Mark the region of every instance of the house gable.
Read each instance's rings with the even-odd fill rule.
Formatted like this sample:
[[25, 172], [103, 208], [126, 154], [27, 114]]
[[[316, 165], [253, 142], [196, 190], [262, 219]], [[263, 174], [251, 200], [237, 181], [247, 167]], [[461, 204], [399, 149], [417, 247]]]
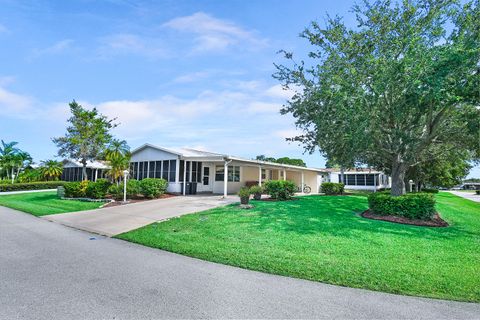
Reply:
[[171, 160], [178, 159], [179, 155], [173, 152], [172, 152], [149, 145], [145, 145], [133, 151], [130, 162], [150, 161]]

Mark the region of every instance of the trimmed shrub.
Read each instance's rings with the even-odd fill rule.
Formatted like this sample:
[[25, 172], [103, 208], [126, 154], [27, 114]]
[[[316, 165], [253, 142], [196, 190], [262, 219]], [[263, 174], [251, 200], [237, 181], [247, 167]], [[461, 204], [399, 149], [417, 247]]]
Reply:
[[0, 192], [15, 191], [37, 190], [46, 189], [55, 189], [59, 186], [63, 186], [66, 182], [62, 181], [49, 181], [39, 182], [21, 183], [17, 183], [11, 184], [11, 181], [8, 181], [8, 183], [3, 184], [0, 184]]
[[141, 194], [147, 198], [157, 198], [165, 193], [168, 185], [168, 183], [165, 179], [147, 178], [140, 181], [140, 188]]
[[435, 213], [435, 199], [433, 194], [423, 193], [412, 193], [396, 197], [385, 193], [371, 193], [368, 197], [369, 208], [373, 213], [383, 215], [393, 215], [405, 217], [411, 219], [431, 220]]
[[344, 184], [342, 183], [335, 183], [329, 182], [325, 182], [321, 184], [321, 192], [327, 195], [334, 195], [343, 194], [344, 190]]
[[251, 186], [249, 190], [250, 190], [250, 193], [254, 195], [254, 199], [256, 200], [260, 200], [263, 192], [263, 188], [262, 187], [258, 185], [253, 185], [255, 186]]
[[[138, 198], [141, 194], [140, 181], [138, 180], [132, 179], [127, 181], [127, 198], [129, 199], [133, 199]], [[118, 185], [114, 184], [110, 186], [108, 190], [108, 194], [112, 196], [115, 200], [122, 200], [123, 198], [123, 194], [124, 186], [122, 182]]]
[[80, 182], [68, 182], [64, 184], [65, 192], [64, 194], [66, 198], [84, 198], [86, 195], [86, 189], [82, 186]]
[[87, 186], [86, 191], [86, 195], [88, 198], [99, 199], [103, 199], [105, 198], [111, 184], [108, 180], [104, 179], [99, 179], [95, 182], [90, 182]]
[[241, 204], [243, 204], [245, 205], [249, 203], [249, 201], [251, 193], [250, 188], [249, 188], [245, 186], [239, 190], [238, 195], [239, 196], [241, 200]]
[[295, 192], [296, 192], [297, 188], [294, 182], [287, 180], [270, 180], [264, 183], [264, 188], [265, 192], [273, 198], [280, 200], [287, 200], [291, 199]]

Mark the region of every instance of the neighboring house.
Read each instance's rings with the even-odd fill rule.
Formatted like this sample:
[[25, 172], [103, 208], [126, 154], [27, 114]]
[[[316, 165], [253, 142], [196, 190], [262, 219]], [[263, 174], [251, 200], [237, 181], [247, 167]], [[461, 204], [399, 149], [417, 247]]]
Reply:
[[382, 172], [371, 169], [365, 168], [358, 168], [353, 170], [346, 170], [344, 173], [343, 181], [341, 181], [341, 173], [340, 169], [326, 169], [329, 173], [329, 178], [328, 178], [330, 182], [343, 182], [345, 186], [345, 189], [358, 190], [371, 190], [375, 191], [380, 189], [391, 188], [391, 178]]
[[[82, 171], [83, 165], [78, 161], [69, 159], [65, 159], [63, 162], [63, 171], [61, 176], [61, 180], [66, 181], [82, 181]], [[111, 168], [102, 161], [87, 161], [87, 176], [88, 180], [92, 181], [96, 181], [97, 179], [104, 178], [108, 169]]]
[[261, 185], [266, 180], [292, 180], [299, 186], [306, 184], [311, 187], [312, 193], [317, 193], [322, 181], [322, 176], [328, 173], [323, 169], [310, 168], [246, 159], [229, 155], [186, 148], [177, 149], [160, 147], [149, 144], [145, 144], [131, 152], [130, 177], [134, 179], [153, 178], [163, 178], [169, 181], [168, 191], [174, 193], [189, 194], [196, 188], [196, 192], [205, 192], [225, 195], [235, 193], [248, 182], [253, 184], [257, 183]]

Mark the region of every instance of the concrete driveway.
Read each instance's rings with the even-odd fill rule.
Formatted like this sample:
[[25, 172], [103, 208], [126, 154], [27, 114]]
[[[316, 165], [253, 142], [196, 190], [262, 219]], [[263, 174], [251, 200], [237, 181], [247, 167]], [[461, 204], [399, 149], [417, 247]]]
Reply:
[[479, 202], [480, 204], [480, 195], [476, 195], [475, 193], [475, 189], [470, 192], [466, 192], [450, 190], [449, 193], [456, 195], [475, 202]]
[[70, 213], [43, 216], [42, 218], [78, 229], [96, 233], [101, 235], [112, 236], [132, 230], [152, 223], [158, 221], [182, 215], [201, 211], [233, 203], [238, 201], [238, 197], [234, 196], [230, 196], [225, 199], [218, 195], [206, 195], [200, 196], [181, 196], [135, 203], [124, 205]]
[[478, 319], [480, 315], [480, 304], [476, 304], [410, 297], [336, 286], [261, 273], [199, 260], [77, 230], [31, 216], [8, 208], [0, 207], [0, 319], [155, 319], [176, 318], [191, 319], [196, 318], [237, 319], [241, 318], [350, 319]]

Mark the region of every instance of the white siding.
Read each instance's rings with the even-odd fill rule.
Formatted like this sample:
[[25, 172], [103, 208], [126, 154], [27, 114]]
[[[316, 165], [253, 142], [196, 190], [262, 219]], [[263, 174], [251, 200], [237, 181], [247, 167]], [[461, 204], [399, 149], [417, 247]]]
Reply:
[[131, 162], [152, 161], [169, 160], [179, 159], [178, 155], [164, 151], [160, 150], [148, 146], [143, 149], [133, 154], [132, 153]]

